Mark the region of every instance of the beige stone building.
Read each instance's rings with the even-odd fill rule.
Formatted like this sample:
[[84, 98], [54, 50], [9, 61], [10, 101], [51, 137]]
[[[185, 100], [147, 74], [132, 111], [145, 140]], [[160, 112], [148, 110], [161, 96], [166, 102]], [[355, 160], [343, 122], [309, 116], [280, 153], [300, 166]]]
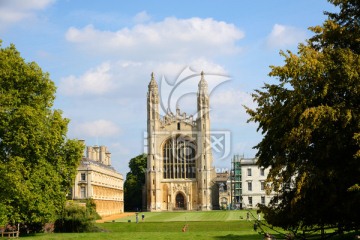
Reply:
[[100, 216], [104, 216], [124, 212], [123, 191], [123, 176], [114, 169], [111, 165], [111, 155], [105, 146], [92, 146], [94, 147], [86, 146], [86, 156], [82, 158], [81, 162], [78, 168], [78, 170], [72, 190], [71, 199], [76, 200], [93, 199], [96, 205], [96, 210]]
[[147, 104], [147, 120], [148, 152], [146, 181], [147, 211], [198, 210], [212, 210], [212, 181], [215, 177], [210, 140], [209, 96], [207, 83], [202, 72], [198, 86], [197, 101], [197, 117], [189, 116], [185, 113], [181, 113], [178, 107], [175, 114], [169, 111], [164, 117], [160, 117], [159, 110], [159, 89], [152, 73], [150, 84], [148, 85]]
[[270, 168], [261, 168], [256, 164], [257, 160], [256, 158], [239, 158], [241, 168], [242, 184], [241, 182], [242, 188], [242, 193], [241, 198], [242, 208], [247, 209], [257, 208], [258, 204], [267, 205], [269, 204], [270, 200], [274, 197], [275, 193], [273, 192], [267, 194], [266, 187], [266, 180], [269, 173]]
[[224, 172], [222, 173], [217, 173], [216, 175], [216, 179], [214, 180], [215, 184], [214, 191], [216, 195], [216, 200], [218, 202], [213, 205], [214, 209], [230, 209], [231, 201], [231, 185], [230, 176], [228, 172]]
[[268, 205], [271, 199], [275, 196], [275, 192], [268, 192], [267, 189], [266, 180], [270, 170], [270, 168], [265, 168], [259, 167], [256, 163], [258, 158], [245, 158], [238, 155], [235, 155], [232, 160], [231, 182], [232, 206], [233, 209], [251, 209], [258, 208], [258, 204], [264, 205]]

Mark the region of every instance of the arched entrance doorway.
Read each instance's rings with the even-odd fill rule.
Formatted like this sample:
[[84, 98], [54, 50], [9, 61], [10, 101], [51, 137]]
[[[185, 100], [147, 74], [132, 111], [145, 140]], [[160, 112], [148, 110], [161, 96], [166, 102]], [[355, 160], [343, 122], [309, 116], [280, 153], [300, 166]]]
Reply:
[[176, 199], [176, 209], [185, 209], [185, 199], [183, 194], [179, 193], [176, 196], [175, 201]]

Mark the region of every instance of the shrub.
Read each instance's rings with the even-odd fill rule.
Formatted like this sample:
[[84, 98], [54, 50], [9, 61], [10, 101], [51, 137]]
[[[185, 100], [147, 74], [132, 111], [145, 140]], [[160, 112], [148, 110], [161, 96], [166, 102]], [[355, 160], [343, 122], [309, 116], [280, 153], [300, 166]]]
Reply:
[[80, 204], [80, 202], [68, 202], [65, 207], [63, 214], [60, 218], [55, 221], [55, 232], [86, 232], [97, 231], [97, 226], [96, 228], [94, 224], [94, 220], [101, 218], [96, 212], [96, 206], [94, 202], [90, 199], [86, 201], [86, 206]]

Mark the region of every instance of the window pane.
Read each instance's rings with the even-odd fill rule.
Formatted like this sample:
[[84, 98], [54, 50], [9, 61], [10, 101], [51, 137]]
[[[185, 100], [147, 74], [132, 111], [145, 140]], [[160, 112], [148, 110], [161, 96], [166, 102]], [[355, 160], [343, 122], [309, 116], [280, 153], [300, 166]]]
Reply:
[[195, 165], [196, 150], [196, 146], [191, 140], [186, 138], [187, 137], [180, 136], [170, 139], [165, 143], [163, 150], [163, 161], [164, 171], [163, 178], [196, 178], [195, 170], [196, 164]]
[[85, 187], [81, 187], [80, 190], [80, 194], [81, 198], [86, 198], [86, 188]]
[[252, 182], [248, 182], [248, 191], [252, 191]]

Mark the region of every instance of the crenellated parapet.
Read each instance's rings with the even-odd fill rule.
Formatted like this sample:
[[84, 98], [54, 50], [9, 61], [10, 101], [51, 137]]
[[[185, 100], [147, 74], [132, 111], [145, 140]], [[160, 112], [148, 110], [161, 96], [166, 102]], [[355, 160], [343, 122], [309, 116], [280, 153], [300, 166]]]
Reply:
[[176, 112], [176, 114], [175, 114], [170, 111], [167, 112], [165, 116], [160, 119], [160, 127], [164, 127], [165, 126], [170, 125], [176, 122], [182, 122], [191, 126], [196, 127], [196, 122], [193, 117], [193, 115], [191, 115], [187, 116], [187, 115], [185, 112], [181, 113], [179, 107], [177, 107]]

